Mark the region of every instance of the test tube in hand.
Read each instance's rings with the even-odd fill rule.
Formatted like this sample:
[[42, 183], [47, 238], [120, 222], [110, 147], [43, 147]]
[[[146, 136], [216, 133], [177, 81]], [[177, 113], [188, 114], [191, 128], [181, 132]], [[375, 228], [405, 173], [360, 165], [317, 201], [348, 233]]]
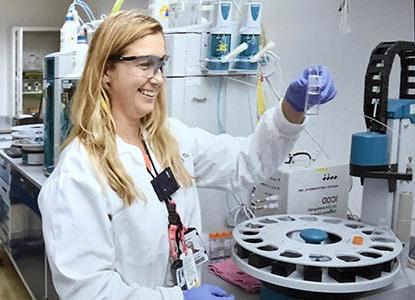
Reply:
[[304, 113], [307, 115], [319, 115], [320, 97], [317, 96], [320, 94], [322, 85], [322, 75], [312, 74], [311, 70], [308, 76], [308, 83], [306, 93], [306, 95]]

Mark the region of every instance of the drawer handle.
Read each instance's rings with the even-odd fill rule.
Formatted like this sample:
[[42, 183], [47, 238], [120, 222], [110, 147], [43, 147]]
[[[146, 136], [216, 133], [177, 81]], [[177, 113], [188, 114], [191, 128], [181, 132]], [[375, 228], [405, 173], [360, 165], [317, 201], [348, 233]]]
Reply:
[[24, 179], [20, 177], [19, 176], [19, 181], [23, 183], [25, 183]]
[[7, 169], [6, 165], [3, 165], [2, 163], [1, 167], [5, 170]]
[[207, 101], [207, 97], [200, 98], [198, 97], [193, 97], [192, 100], [194, 102], [202, 103]]
[[2, 186], [2, 189], [6, 194], [7, 192], [6, 188]]

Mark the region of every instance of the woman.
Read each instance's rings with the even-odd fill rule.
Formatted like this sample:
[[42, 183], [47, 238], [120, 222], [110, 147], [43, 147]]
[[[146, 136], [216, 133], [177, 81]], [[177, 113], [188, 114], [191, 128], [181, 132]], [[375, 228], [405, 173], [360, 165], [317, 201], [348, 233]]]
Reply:
[[[194, 227], [201, 231], [201, 219], [196, 186], [217, 188], [228, 190], [260, 182], [268, 178], [287, 155], [303, 127], [303, 113], [307, 72], [291, 85], [282, 104], [266, 113], [251, 136], [244, 138], [235, 138], [228, 135], [215, 136], [200, 129], [190, 128], [177, 120], [166, 118], [166, 107], [163, 90], [164, 79], [162, 67], [167, 57], [161, 25], [152, 18], [130, 11], [109, 16], [98, 28], [91, 42], [85, 68], [72, 105], [72, 118], [73, 126], [55, 169], [42, 188], [39, 198], [46, 248], [55, 287], [61, 299], [150, 299], [187, 300], [234, 299], [224, 291], [209, 284], [183, 292], [175, 283], [174, 273], [171, 268], [177, 260], [177, 251], [185, 253], [177, 247], [184, 227]], [[329, 73], [324, 67], [317, 67], [325, 82], [318, 100], [323, 103], [333, 98], [336, 92]], [[154, 178], [168, 166], [180, 187], [171, 182], [159, 189]], [[172, 226], [171, 214], [180, 217], [177, 227]], [[166, 199], [162, 194], [165, 186], [173, 187]], [[166, 205], [171, 209], [174, 205], [170, 199], [176, 201], [176, 211], [167, 212]], [[175, 230], [176, 244], [171, 242], [171, 229]], [[176, 260], [171, 259], [176, 254]]]

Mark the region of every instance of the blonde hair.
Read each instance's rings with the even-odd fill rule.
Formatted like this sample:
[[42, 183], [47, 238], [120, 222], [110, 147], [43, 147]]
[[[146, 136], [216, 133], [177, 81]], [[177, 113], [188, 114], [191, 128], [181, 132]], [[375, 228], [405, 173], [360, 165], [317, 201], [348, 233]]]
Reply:
[[[90, 44], [85, 67], [73, 99], [71, 110], [72, 127], [68, 137], [64, 143], [63, 148], [76, 138], [83, 144], [101, 174], [106, 178], [109, 185], [126, 204], [130, 205], [137, 197], [145, 199], [143, 193], [135, 187], [132, 178], [128, 175], [119, 158], [117, 152], [115, 124], [110, 108], [111, 102], [110, 96], [106, 90], [102, 80], [103, 76], [107, 69], [112, 68], [112, 63], [108, 60], [110, 56], [122, 55], [126, 47], [145, 36], [162, 32], [162, 26], [152, 17], [142, 15], [137, 11], [122, 11], [108, 17], [97, 29]], [[170, 167], [181, 186], [191, 186], [191, 177], [181, 161], [178, 144], [167, 128], [167, 117], [165, 96], [162, 90], [158, 96], [153, 111], [141, 119], [141, 128], [147, 132], [147, 141], [154, 152], [162, 168]]]

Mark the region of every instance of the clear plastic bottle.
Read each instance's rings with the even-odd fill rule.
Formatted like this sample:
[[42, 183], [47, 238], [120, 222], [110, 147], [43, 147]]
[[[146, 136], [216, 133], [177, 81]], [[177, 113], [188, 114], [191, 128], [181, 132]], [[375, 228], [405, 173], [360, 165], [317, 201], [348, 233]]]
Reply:
[[87, 34], [87, 29], [82, 27], [78, 32], [76, 48], [76, 61], [74, 73], [77, 74], [82, 74], [83, 69], [86, 61], [88, 51]]
[[65, 52], [74, 51], [76, 47], [77, 41], [78, 29], [79, 23], [76, 11], [73, 11], [69, 10], [65, 18], [65, 22], [61, 28], [60, 31], [60, 52]]

